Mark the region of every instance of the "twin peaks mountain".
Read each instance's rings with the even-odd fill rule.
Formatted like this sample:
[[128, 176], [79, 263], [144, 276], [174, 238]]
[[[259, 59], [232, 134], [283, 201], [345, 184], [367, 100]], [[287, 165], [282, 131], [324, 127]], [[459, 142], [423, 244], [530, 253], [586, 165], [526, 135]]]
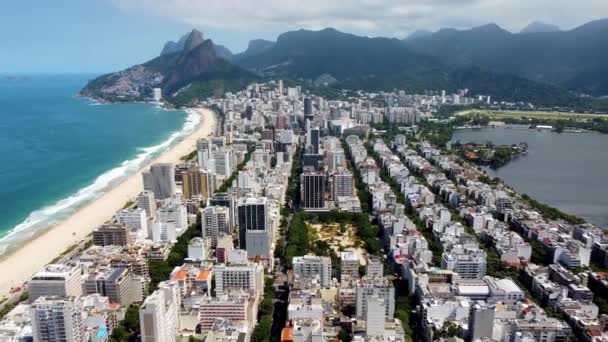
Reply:
[[254, 74], [231, 63], [218, 54], [218, 46], [208, 39], [204, 39], [203, 35], [198, 31], [194, 30], [177, 42], [170, 42], [165, 45], [160, 56], [145, 63], [133, 66], [127, 69], [117, 72], [103, 75], [91, 81], [81, 90], [80, 95], [104, 101], [135, 101], [150, 97], [154, 88], [161, 88], [164, 97], [171, 102], [178, 106], [186, 105], [199, 98], [222, 95], [226, 91], [237, 90], [247, 85], [257, 78]]
[[260, 40], [251, 41], [246, 51], [236, 54], [204, 37], [201, 33], [195, 30], [176, 41], [165, 43], [160, 56], [148, 62], [94, 79], [81, 91], [82, 95], [109, 101], [136, 100], [149, 96], [152, 88], [161, 87], [165, 99], [177, 105], [186, 105], [199, 99], [240, 89], [250, 82], [267, 77], [279, 77], [302, 82], [309, 86], [329, 86], [377, 91], [399, 89], [416, 92], [431, 89], [454, 90], [467, 87], [472, 94], [488, 94], [498, 99], [528, 101], [544, 106], [577, 106], [583, 100], [572, 92], [599, 96], [608, 94], [607, 60], [608, 54], [608, 19], [590, 23], [569, 31], [562, 31], [544, 24], [533, 24], [523, 33], [510, 33], [493, 24], [486, 25], [468, 30], [443, 29], [435, 33], [420, 31], [404, 40], [362, 37], [329, 29], [317, 31], [301, 30], [282, 33], [275, 42]]

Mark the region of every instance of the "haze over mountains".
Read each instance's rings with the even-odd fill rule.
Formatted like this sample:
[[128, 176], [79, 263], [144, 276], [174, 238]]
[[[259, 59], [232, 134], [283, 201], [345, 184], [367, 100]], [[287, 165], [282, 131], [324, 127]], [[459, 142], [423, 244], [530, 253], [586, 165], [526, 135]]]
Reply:
[[195, 30], [174, 42], [167, 42], [158, 58], [120, 72], [102, 76], [85, 87], [81, 94], [107, 100], [132, 99], [149, 95], [152, 87], [162, 87], [165, 98], [172, 99], [177, 94], [186, 102], [241, 86], [248, 80], [266, 76], [297, 80], [314, 87], [333, 83], [338, 87], [379, 91], [397, 88], [409, 91], [468, 88], [474, 94], [488, 94], [498, 99], [528, 101], [546, 106], [577, 106], [582, 100], [569, 91], [599, 96], [608, 94], [608, 77], [606, 72], [608, 57], [608, 20], [598, 20], [568, 31], [563, 31], [545, 24], [533, 23], [520, 33], [511, 33], [494, 24], [490, 24], [467, 30], [443, 29], [435, 33], [420, 31], [404, 40], [389, 38], [369, 38], [341, 32], [330, 28], [318, 31], [300, 30], [282, 33], [275, 42], [252, 39], [246, 51], [234, 54], [224, 47], [204, 39], [203, 34]]
[[598, 77], [598, 74], [606, 75], [608, 61], [608, 19], [591, 22], [568, 31], [511, 33], [493, 24], [486, 25], [467, 30], [457, 30], [451, 29], [441, 30], [431, 35], [405, 41], [406, 45], [414, 51], [434, 57], [450, 66], [475, 66], [499, 72], [514, 74], [531, 80], [560, 86], [576, 92], [597, 96], [608, 95], [608, 76]]

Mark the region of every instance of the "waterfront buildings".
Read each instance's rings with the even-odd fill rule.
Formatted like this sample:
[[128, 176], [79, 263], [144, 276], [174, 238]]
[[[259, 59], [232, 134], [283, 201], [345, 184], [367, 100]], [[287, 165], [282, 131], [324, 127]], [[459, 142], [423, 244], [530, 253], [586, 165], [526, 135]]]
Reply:
[[38, 297], [56, 297], [61, 298], [78, 297], [82, 294], [81, 281], [81, 271], [79, 265], [50, 264], [40, 271], [35, 274], [28, 282], [27, 286], [30, 302], [34, 302]]
[[150, 166], [149, 170], [142, 172], [144, 190], [148, 190], [154, 192], [155, 198], [159, 200], [169, 198], [175, 194], [175, 173], [173, 165], [169, 163], [158, 163]]

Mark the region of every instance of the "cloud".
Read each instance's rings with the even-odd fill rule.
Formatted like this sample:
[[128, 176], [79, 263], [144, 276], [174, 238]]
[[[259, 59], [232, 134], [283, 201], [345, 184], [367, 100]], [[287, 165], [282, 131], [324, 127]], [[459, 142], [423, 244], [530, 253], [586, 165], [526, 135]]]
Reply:
[[604, 0], [388, 0], [175, 0], [111, 0], [121, 9], [128, 12], [167, 17], [182, 23], [196, 27], [206, 27], [244, 33], [250, 32], [252, 38], [259, 32], [279, 32], [301, 28], [312, 29], [332, 27], [349, 32], [370, 35], [404, 36], [418, 29], [436, 30], [445, 27], [466, 28], [490, 22], [494, 22], [511, 31], [517, 31], [532, 21], [539, 20], [558, 25], [563, 28], [570, 28], [588, 21], [608, 16], [608, 3]]

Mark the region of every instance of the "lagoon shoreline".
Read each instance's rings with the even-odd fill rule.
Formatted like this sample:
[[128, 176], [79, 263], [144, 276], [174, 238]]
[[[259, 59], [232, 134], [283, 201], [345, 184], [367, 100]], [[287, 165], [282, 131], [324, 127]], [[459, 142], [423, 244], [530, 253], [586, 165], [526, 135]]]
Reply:
[[196, 111], [201, 119], [197, 128], [190, 134], [142, 166], [136, 172], [81, 208], [61, 222], [44, 230], [16, 249], [0, 257], [0, 267], [4, 275], [0, 280], [0, 297], [9, 295], [11, 288], [22, 286], [26, 280], [52, 260], [59, 256], [72, 246], [87, 238], [90, 233], [105, 222], [111, 219], [115, 212], [121, 209], [125, 203], [135, 198], [143, 189], [141, 174], [150, 164], [164, 162], [176, 164], [181, 162], [180, 158], [196, 149], [196, 141], [200, 138], [212, 136], [215, 132], [217, 120], [214, 111], [206, 108], [191, 108], [187, 110]]

